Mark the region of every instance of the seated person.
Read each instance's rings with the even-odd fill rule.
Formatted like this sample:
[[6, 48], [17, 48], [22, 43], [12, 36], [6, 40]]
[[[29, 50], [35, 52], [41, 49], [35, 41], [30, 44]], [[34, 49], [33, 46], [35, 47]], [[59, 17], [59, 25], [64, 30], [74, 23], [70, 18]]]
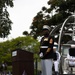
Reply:
[[64, 65], [64, 69], [67, 71], [64, 73], [67, 73], [69, 66], [75, 66], [75, 45], [71, 45], [71, 48], [69, 50], [69, 54], [68, 52], [66, 59], [65, 57]]
[[55, 75], [58, 75], [59, 71], [59, 66], [60, 58], [60, 54], [57, 50], [57, 47], [53, 47], [54, 51], [56, 54], [54, 58], [54, 62], [53, 60], [54, 64]]

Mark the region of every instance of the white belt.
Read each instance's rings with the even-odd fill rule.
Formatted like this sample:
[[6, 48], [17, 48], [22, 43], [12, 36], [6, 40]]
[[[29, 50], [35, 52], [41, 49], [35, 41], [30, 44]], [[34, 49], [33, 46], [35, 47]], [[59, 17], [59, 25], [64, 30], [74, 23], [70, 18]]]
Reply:
[[48, 48], [48, 46], [42, 46], [39, 48]]

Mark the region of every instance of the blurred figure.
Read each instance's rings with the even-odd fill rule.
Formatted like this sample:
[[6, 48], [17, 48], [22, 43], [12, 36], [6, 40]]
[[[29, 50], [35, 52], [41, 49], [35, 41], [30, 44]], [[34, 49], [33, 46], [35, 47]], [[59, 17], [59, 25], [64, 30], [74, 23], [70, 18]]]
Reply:
[[58, 75], [59, 73], [59, 69], [60, 57], [61, 57], [59, 52], [57, 51], [57, 47], [53, 47], [54, 53], [54, 65], [55, 75]]
[[1, 63], [0, 65], [0, 75], [4, 74], [3, 73], [3, 68]]
[[6, 75], [7, 65], [4, 61], [1, 65], [1, 72], [2, 70], [1, 74]]
[[65, 68], [64, 74], [67, 74], [69, 69], [69, 66], [75, 66], [75, 45], [71, 45], [71, 46], [67, 55], [67, 56], [64, 61], [64, 70]]

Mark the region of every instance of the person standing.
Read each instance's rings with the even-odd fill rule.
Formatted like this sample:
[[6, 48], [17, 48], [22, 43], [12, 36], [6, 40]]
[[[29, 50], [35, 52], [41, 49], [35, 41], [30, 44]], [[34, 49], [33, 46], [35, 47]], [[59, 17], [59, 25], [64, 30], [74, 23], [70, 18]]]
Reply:
[[[69, 69], [71, 67], [75, 66], [75, 45], [71, 45], [71, 47], [70, 47], [68, 52], [67, 55], [67, 56], [64, 60], [64, 70], [65, 68], [64, 74], [68, 74], [70, 72]], [[70, 66], [70, 67], [69, 68], [69, 66]]]
[[57, 47], [53, 47], [54, 53], [54, 62], [53, 60], [54, 64], [55, 75], [59, 75], [59, 69], [60, 57], [61, 57], [59, 52], [57, 51]]
[[41, 63], [42, 71], [42, 75], [52, 75], [52, 71], [53, 61], [53, 50], [54, 42], [54, 38], [53, 37], [49, 35], [50, 31], [50, 27], [48, 25], [44, 25], [43, 28], [43, 35], [44, 35], [41, 40], [40, 43], [40, 50], [39, 55], [41, 59]]

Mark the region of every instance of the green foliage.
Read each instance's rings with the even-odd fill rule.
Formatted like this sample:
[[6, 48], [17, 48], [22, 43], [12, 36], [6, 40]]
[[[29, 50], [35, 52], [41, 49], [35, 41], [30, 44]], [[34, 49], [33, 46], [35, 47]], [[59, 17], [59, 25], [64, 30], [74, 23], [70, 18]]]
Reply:
[[28, 33], [29, 32], [25, 31], [24, 30], [23, 35], [28, 35]]
[[[49, 7], [44, 7], [46, 6], [42, 7], [41, 11], [37, 12], [36, 16], [34, 16], [34, 18], [31, 27], [30, 25], [31, 31], [31, 36], [32, 34], [35, 39], [39, 36], [41, 36], [41, 33], [43, 25], [47, 24], [48, 25], [52, 28], [50, 29], [52, 29], [57, 26], [63, 24], [63, 23], [67, 17], [73, 14], [75, 10], [75, 0], [50, 0], [47, 2], [48, 6]], [[60, 29], [59, 27], [58, 31], [56, 31], [55, 34], [57, 34], [56, 32], [58, 32], [58, 34], [59, 36]], [[66, 30], [68, 30], [67, 27], [66, 28], [65, 26]], [[56, 38], [57, 40], [55, 41], [58, 41], [58, 38]], [[65, 38], [64, 43], [66, 41], [67, 42]], [[70, 36], [69, 36], [70, 38], [72, 37]]]
[[3, 38], [7, 37], [10, 33], [12, 21], [10, 20], [8, 11], [7, 10], [8, 6], [11, 7], [13, 7], [13, 0], [0, 0], [0, 37]]
[[21, 49], [29, 51], [34, 53], [34, 57], [35, 59], [35, 54], [37, 54], [39, 50], [39, 42], [32, 37], [31, 36], [28, 36], [24, 37], [19, 37], [15, 39], [13, 39], [9, 41], [1, 42], [0, 45], [0, 62], [4, 61], [9, 62], [11, 62], [11, 51], [17, 49], [17, 48], [21, 48]]

